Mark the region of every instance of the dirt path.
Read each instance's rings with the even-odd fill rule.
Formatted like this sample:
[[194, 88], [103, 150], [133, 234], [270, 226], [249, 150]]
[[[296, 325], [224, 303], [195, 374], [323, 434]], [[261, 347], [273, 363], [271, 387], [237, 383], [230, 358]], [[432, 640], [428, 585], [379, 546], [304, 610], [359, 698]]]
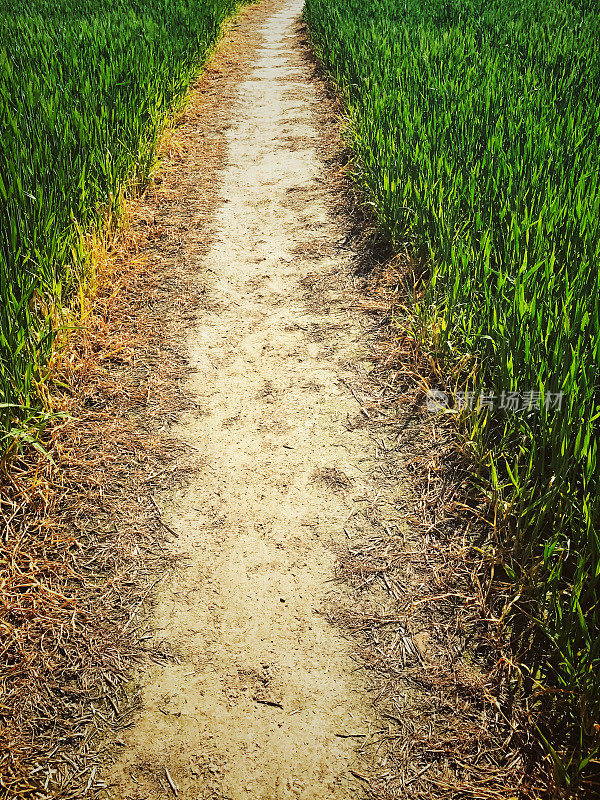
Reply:
[[347, 254], [338, 245], [345, 235], [330, 214], [318, 150], [320, 133], [312, 117], [315, 95], [299, 57], [291, 52], [291, 40], [303, 0], [288, 0], [266, 22], [254, 68], [239, 86], [226, 136], [226, 164], [208, 252], [201, 268], [209, 302], [188, 334], [190, 361], [195, 370], [187, 389], [198, 398], [199, 413], [185, 415], [174, 433], [199, 453], [200, 467], [174, 496], [158, 498], [165, 520], [178, 536], [176, 546], [185, 566], [169, 585], [161, 586], [153, 620], [166, 661], [146, 667], [143, 711], [124, 737], [124, 752], [111, 777], [116, 798], [160, 798], [178, 793], [179, 798], [307, 798], [349, 798], [361, 795], [355, 736], [369, 731], [370, 712], [361, 677], [345, 641], [322, 614], [336, 586], [331, 582], [336, 549], [345, 541], [344, 526], [365, 486], [364, 460], [373, 447], [363, 430], [347, 424], [360, 410], [345, 384], [362, 358], [359, 325], [343, 308], [344, 284], [350, 274]]

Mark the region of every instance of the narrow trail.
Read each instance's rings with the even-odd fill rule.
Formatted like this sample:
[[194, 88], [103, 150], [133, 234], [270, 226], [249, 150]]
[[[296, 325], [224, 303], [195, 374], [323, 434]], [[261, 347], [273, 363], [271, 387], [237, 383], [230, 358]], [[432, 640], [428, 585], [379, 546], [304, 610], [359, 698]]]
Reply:
[[200, 467], [173, 496], [160, 498], [166, 523], [179, 535], [175, 546], [184, 563], [174, 580], [160, 585], [152, 622], [166, 657], [164, 663], [144, 667], [144, 708], [124, 735], [119, 761], [111, 771], [113, 798], [180, 798], [280, 799], [361, 797], [360, 760], [355, 751], [357, 736], [369, 731], [371, 713], [360, 673], [350, 655], [350, 646], [323, 614], [334, 592], [337, 604], [345, 600], [332, 580], [336, 551], [345, 541], [344, 529], [356, 497], [369, 491], [366, 464], [374, 448], [365, 431], [346, 423], [360, 411], [346, 384], [364, 358], [360, 325], [344, 307], [344, 284], [351, 279], [348, 252], [338, 246], [345, 233], [330, 213], [313, 112], [316, 96], [305, 66], [290, 45], [303, 0], [287, 0], [266, 22], [254, 67], [238, 88], [226, 137], [226, 164], [221, 176], [220, 201], [212, 224], [210, 251], [203, 256], [200, 273], [207, 286], [208, 305], [189, 332], [189, 358], [194, 370], [187, 389], [198, 400], [199, 412], [183, 416], [174, 434], [198, 452]]

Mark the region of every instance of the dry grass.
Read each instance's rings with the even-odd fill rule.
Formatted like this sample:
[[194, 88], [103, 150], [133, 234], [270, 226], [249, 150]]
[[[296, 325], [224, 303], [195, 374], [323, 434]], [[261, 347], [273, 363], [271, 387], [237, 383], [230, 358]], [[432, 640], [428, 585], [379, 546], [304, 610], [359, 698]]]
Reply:
[[1, 775], [8, 796], [64, 797], [81, 790], [81, 778], [88, 774], [89, 789], [96, 785], [92, 751], [106, 729], [117, 727], [136, 699], [126, 688], [128, 662], [140, 655], [142, 626], [138, 614], [153, 582], [167, 571], [173, 562], [165, 545], [166, 530], [151, 500], [153, 490], [176, 479], [181, 463], [174, 460], [182, 450], [164, 431], [169, 418], [190, 404], [178, 387], [186, 365], [182, 354], [167, 346], [164, 335], [156, 334], [156, 321], [167, 295], [179, 287], [159, 283], [168, 279], [165, 273], [151, 271], [136, 261], [122, 264], [120, 291], [109, 284], [100, 290], [94, 313], [85, 329], [72, 336], [56, 377], [72, 388], [60, 396], [57, 384], [52, 402], [73, 419], [53, 423], [45, 444], [54, 463], [34, 451], [3, 466], [0, 506], [2, 516], [1, 679], [2, 683]]
[[551, 797], [554, 792], [550, 759], [540, 750], [535, 734], [536, 703], [522, 695], [518, 670], [511, 655], [510, 636], [501, 623], [503, 598], [490, 590], [490, 566], [486, 558], [486, 543], [494, 530], [486, 500], [473, 486], [468, 458], [461, 452], [453, 423], [439, 420], [424, 409], [424, 387], [438, 380], [431, 361], [405, 327], [398, 327], [405, 268], [388, 262], [375, 268], [356, 296], [356, 306], [372, 314], [372, 370], [354, 389], [369, 417], [368, 428], [378, 450], [378, 483], [402, 488], [395, 505], [373, 502], [356, 505], [348, 548], [340, 557], [337, 576], [354, 587], [358, 601], [351, 614], [332, 609], [331, 616], [355, 637], [357, 657], [366, 669], [383, 725], [361, 744], [362, 752], [371, 756], [370, 797], [387, 798], [488, 798], [492, 800]]

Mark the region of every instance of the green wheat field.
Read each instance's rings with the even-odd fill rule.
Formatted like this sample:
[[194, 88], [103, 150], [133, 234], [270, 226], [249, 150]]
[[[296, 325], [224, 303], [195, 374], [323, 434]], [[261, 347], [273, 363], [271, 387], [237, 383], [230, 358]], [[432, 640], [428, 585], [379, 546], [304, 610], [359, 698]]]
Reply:
[[235, 0], [117, 0], [109, 4], [96, 0], [21, 1], [0, 0], [0, 296], [0, 454], [20, 440], [30, 438], [27, 431], [45, 418], [39, 412], [40, 385], [46, 378], [45, 368], [72, 292], [77, 289], [86, 260], [83, 243], [86, 234], [99, 230], [118, 215], [124, 194], [146, 181], [154, 162], [156, 143], [171, 110], [178, 105], [199, 70], [224, 21], [238, 4]]
[[[580, 729], [580, 745], [567, 762], [554, 751], [557, 772], [565, 779], [584, 768], [597, 749], [600, 714], [600, 500], [598, 449], [600, 434], [600, 6], [592, 0], [307, 0], [305, 16], [323, 63], [347, 104], [349, 141], [355, 153], [356, 178], [389, 241], [399, 250], [407, 246], [428, 268], [428, 284], [413, 308], [444, 359], [468, 364], [466, 390], [483, 399], [465, 419], [467, 434], [480, 475], [501, 520], [502, 542], [497, 555], [516, 606], [530, 619], [518, 647], [530, 692], [553, 697], [554, 710]], [[543, 646], [528, 654], [532, 627], [542, 635]], [[528, 401], [518, 409], [500, 399], [524, 395]]]

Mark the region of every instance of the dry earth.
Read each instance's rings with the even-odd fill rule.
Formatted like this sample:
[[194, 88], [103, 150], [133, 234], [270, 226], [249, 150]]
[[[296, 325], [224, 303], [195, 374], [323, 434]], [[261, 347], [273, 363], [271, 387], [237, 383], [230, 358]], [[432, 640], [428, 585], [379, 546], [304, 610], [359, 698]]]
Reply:
[[[351, 253], [343, 244], [347, 231], [332, 214], [314, 111], [317, 98], [306, 67], [291, 45], [303, 2], [284, 0], [260, 29], [261, 42], [251, 69], [237, 87], [225, 131], [225, 163], [220, 180], [219, 203], [210, 226], [210, 248], [202, 255], [198, 279], [205, 282], [207, 302], [190, 328], [187, 344], [193, 373], [186, 388], [197, 401], [198, 411], [184, 414], [174, 434], [198, 454], [198, 462], [185, 487], [156, 500], [175, 536], [182, 567], [169, 585], [161, 584], [153, 612], [155, 641], [165, 655], [163, 664], [149, 663], [143, 669], [144, 709], [122, 739], [121, 754], [111, 773], [113, 798], [156, 798], [177, 794], [180, 798], [283, 799], [349, 798], [361, 796], [365, 765], [354, 749], [373, 723], [363, 679], [346, 641], [326, 619], [327, 606], [347, 602], [333, 582], [335, 553], [347, 539], [343, 529], [353, 513], [354, 502], [377, 491], [368, 478], [374, 446], [362, 427], [347, 423], [361, 411], [349, 387], [366, 358], [360, 321], [348, 311], [345, 290], [352, 284]], [[181, 239], [197, 235], [192, 225]], [[193, 179], [185, 190], [194, 197]]]

